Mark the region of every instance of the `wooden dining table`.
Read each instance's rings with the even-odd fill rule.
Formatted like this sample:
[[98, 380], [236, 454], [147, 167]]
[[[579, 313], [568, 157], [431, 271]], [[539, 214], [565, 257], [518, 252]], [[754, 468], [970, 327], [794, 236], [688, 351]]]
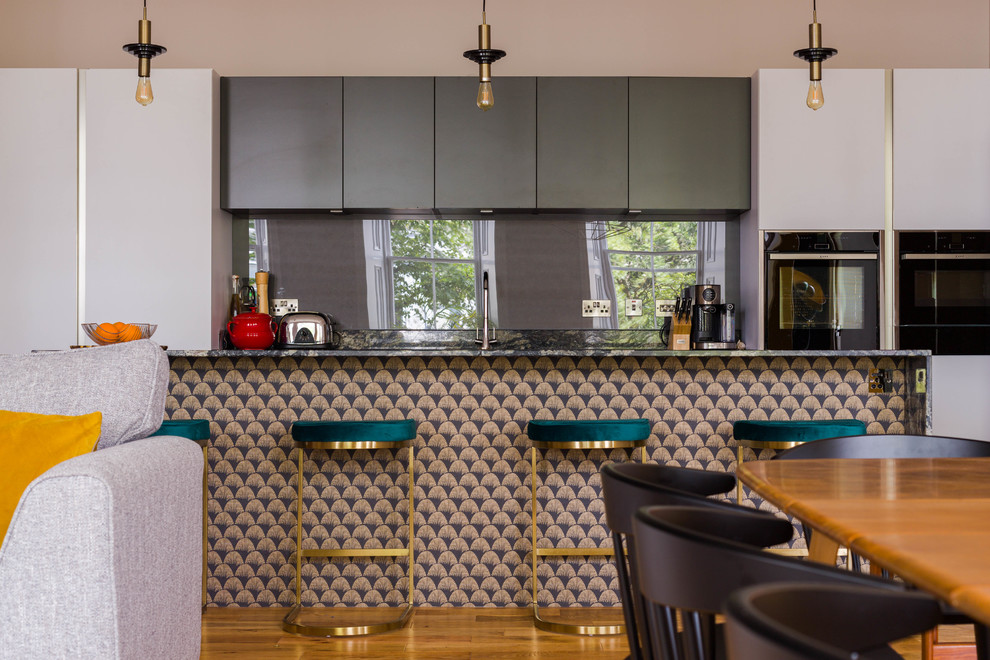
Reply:
[[976, 621], [977, 656], [982, 660], [990, 659], [990, 506], [990, 458], [907, 459], [827, 459], [749, 462], [740, 467], [737, 477], [761, 497], [813, 529], [809, 558], [834, 563], [838, 546], [844, 546], [958, 609]]

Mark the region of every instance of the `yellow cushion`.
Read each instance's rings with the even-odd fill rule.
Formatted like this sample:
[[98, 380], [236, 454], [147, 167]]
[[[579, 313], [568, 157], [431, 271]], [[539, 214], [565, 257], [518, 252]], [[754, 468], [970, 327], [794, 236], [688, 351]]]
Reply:
[[101, 433], [102, 413], [96, 412], [79, 416], [66, 416], [0, 411], [0, 463], [3, 467], [3, 476], [0, 480], [0, 541], [4, 538], [14, 512], [24, 490], [34, 479], [55, 465], [68, 459], [94, 450]]

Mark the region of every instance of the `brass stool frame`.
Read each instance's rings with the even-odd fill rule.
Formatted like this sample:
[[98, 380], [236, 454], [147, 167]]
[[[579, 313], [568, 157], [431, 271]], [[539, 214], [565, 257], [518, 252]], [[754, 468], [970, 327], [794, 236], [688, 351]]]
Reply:
[[537, 470], [537, 449], [579, 449], [583, 450], [598, 449], [629, 448], [631, 458], [637, 448], [642, 448], [642, 459], [645, 463], [647, 439], [631, 441], [553, 441], [532, 441], [531, 456], [532, 475], [531, 482], [531, 500], [533, 547], [533, 575], [532, 591], [534, 624], [537, 629], [549, 632], [592, 636], [625, 634], [625, 625], [602, 625], [572, 624], [549, 621], [540, 616], [537, 596], [539, 587], [537, 569], [539, 557], [594, 556], [614, 556], [614, 548], [538, 548], [537, 505], [537, 488], [536, 484]]
[[[323, 637], [345, 637], [367, 635], [385, 632], [403, 627], [413, 615], [414, 577], [414, 488], [414, 439], [397, 441], [296, 442], [298, 450], [297, 503], [297, 542], [295, 574], [296, 580], [296, 602], [282, 620], [282, 629], [287, 632], [300, 635]], [[408, 512], [409, 540], [406, 548], [396, 549], [356, 549], [302, 550], [302, 539], [304, 456], [306, 449], [321, 449], [329, 451], [337, 449], [396, 449], [407, 448], [409, 453], [408, 462], [409, 485], [408, 490]], [[408, 601], [397, 618], [380, 623], [346, 626], [322, 626], [303, 624], [296, 621], [302, 610], [301, 599], [301, 568], [303, 558], [324, 557], [400, 557], [407, 556], [409, 560], [409, 578]]]

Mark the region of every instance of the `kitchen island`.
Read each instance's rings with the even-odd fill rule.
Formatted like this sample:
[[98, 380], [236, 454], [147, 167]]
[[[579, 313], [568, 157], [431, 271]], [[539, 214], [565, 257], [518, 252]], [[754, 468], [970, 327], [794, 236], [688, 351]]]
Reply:
[[[169, 351], [171, 373], [166, 418], [210, 420], [208, 599], [215, 606], [290, 606], [294, 600], [295, 451], [289, 432], [295, 420], [415, 419], [418, 433], [415, 449], [415, 602], [427, 606], [529, 606], [531, 599], [530, 443], [525, 428], [530, 419], [648, 419], [653, 429], [646, 449], [647, 461], [732, 472], [737, 463], [731, 423], [740, 419], [860, 419], [871, 433], [924, 433], [928, 426], [928, 403], [921, 380], [930, 358], [927, 351], [727, 351], [667, 352], [582, 333], [580, 344], [529, 332], [527, 342], [502, 332], [495, 350], [481, 352], [462, 337], [431, 335], [412, 345], [409, 333], [379, 333], [385, 341], [331, 351]], [[407, 479], [403, 456], [390, 451], [315, 451], [307, 455], [304, 526], [306, 547], [380, 547], [405, 544], [408, 527], [404, 510]], [[537, 466], [540, 544], [596, 548], [611, 546], [600, 494], [599, 468], [604, 461], [632, 459], [625, 450], [544, 452]], [[402, 560], [336, 560], [304, 567], [303, 604], [402, 604], [408, 585]], [[580, 556], [540, 563], [540, 606], [615, 606], [619, 598], [614, 566], [609, 558]], [[870, 370], [882, 370], [886, 391], [870, 393]], [[748, 505], [769, 507], [747, 492]]]

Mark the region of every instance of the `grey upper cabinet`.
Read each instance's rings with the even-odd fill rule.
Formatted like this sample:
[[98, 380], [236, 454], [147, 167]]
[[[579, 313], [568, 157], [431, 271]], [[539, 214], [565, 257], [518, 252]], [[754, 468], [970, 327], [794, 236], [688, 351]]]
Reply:
[[612, 77], [569, 78], [538, 78], [537, 85], [537, 207], [543, 209], [628, 209], [628, 79]]
[[629, 82], [629, 207], [633, 209], [664, 211], [695, 210], [742, 210], [750, 208], [750, 148], [751, 82], [749, 78], [631, 78]]
[[432, 209], [434, 205], [434, 79], [419, 77], [344, 78], [344, 207], [375, 209]]
[[296, 209], [340, 209], [342, 204], [342, 79], [338, 77], [226, 77], [221, 79], [221, 207], [229, 210]]
[[489, 112], [483, 112], [476, 105], [478, 82], [477, 77], [436, 78], [435, 128], [436, 132], [436, 207], [450, 209], [534, 209], [536, 205], [536, 78], [497, 77], [493, 83], [496, 104]]

